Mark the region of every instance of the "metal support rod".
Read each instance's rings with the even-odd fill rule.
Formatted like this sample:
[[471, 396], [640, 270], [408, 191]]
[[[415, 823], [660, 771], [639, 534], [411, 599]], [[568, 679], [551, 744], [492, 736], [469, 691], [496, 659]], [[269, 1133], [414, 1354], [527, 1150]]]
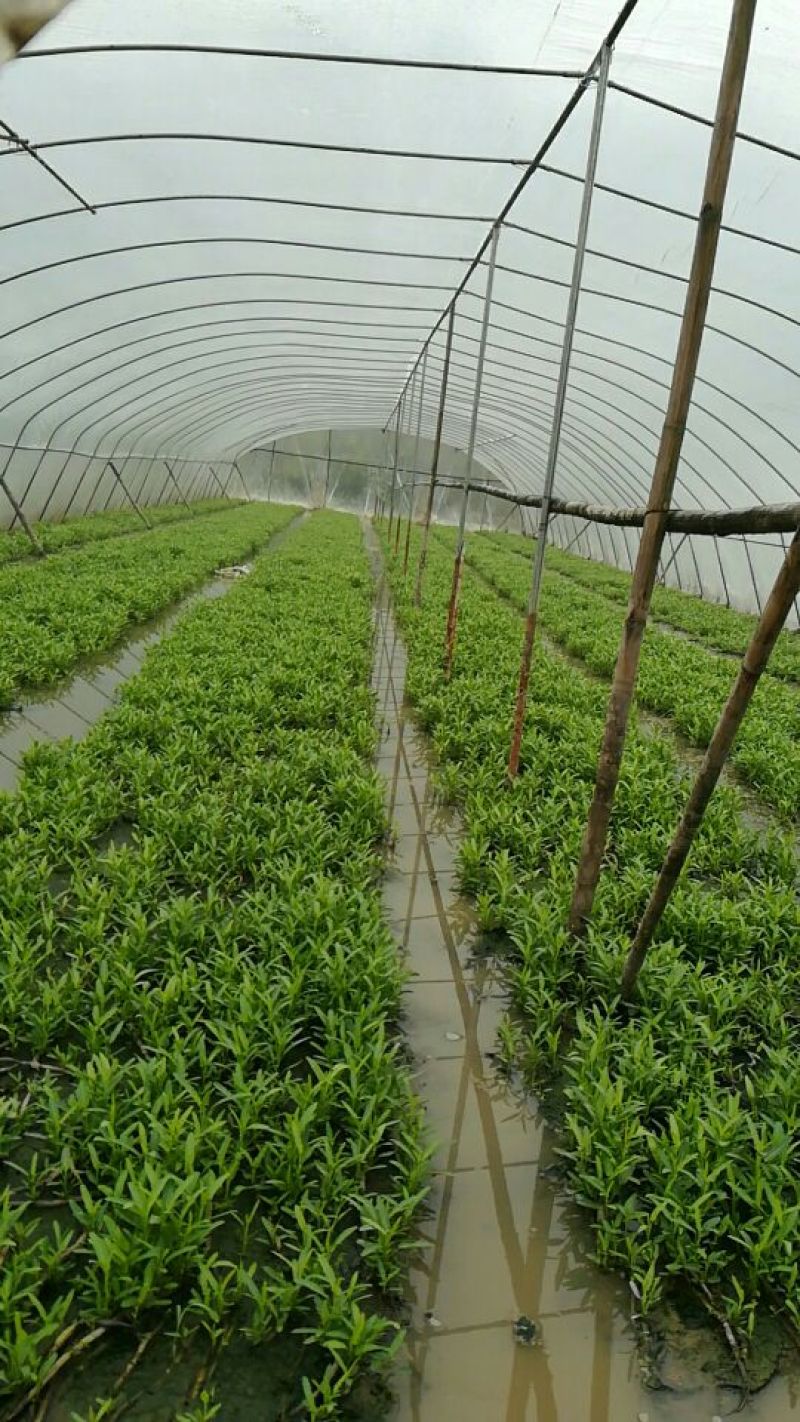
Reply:
[[414, 602], [417, 607], [421, 605], [422, 589], [426, 564], [431, 520], [437, 480], [443, 429], [456, 309], [455, 299], [450, 308], [442, 370], [439, 403], [431, 464], [430, 478], [416, 578]]
[[630, 599], [615, 670], [598, 766], [595, 790], [581, 852], [569, 918], [570, 931], [579, 935], [585, 930], [594, 901], [620, 769], [644, 633], [679, 462], [704, 329], [748, 57], [756, 0], [734, 0], [695, 244], [667, 410], [649, 494], [647, 513], [632, 582]]
[[[416, 471], [419, 461], [419, 450], [427, 368], [427, 346], [423, 353], [421, 371], [420, 387], [418, 401], [413, 463], [413, 467]], [[409, 559], [411, 528], [413, 519], [416, 482], [412, 472], [412, 482], [410, 491], [409, 512], [405, 541], [403, 567], [403, 578], [406, 579]]]
[[535, 641], [551, 504], [558, 459], [589, 225], [612, 50], [606, 45], [602, 52], [596, 87], [593, 118], [586, 163], [586, 167], [563, 340], [538, 523], [538, 529], [532, 557], [531, 575], [507, 773], [512, 780], [517, 775]]
[[491, 314], [491, 304], [498, 243], [502, 224], [496, 223], [492, 233], [483, 308], [483, 313], [467, 449], [463, 491], [447, 621], [444, 660], [444, 671], [446, 679], [450, 675], [454, 653], [459, 609], [459, 596], [463, 567], [466, 522], [469, 493], [469, 482], [473, 465], [486, 347]]
[[144, 513], [130, 492], [125, 483], [122, 476], [113, 460], [107, 460], [107, 466], [110, 467], [117, 481], [126, 497], [133, 507], [141, 521], [147, 529], [151, 529], [152, 525], [150, 521]]
[[800, 588], [800, 531], [792, 539], [762, 615], [750, 641], [734, 686], [722, 711], [700, 767], [682, 817], [664, 861], [656, 884], [637, 931], [623, 970], [622, 993], [626, 999], [631, 995], [653, 938], [690, 851], [691, 847], [760, 678], [766, 668], [773, 648]]
[[44, 549], [41, 543], [24, 513], [21, 505], [9, 487], [4, 473], [0, 477], [0, 486], [12, 508], [15, 516], [20, 522], [29, 541], [35, 553], [40, 556], [44, 555]]
[[191, 506], [182, 491], [171, 466], [167, 460], [164, 460], [165, 467], [167, 468], [171, 481], [178, 495], [179, 500], [191, 511]]

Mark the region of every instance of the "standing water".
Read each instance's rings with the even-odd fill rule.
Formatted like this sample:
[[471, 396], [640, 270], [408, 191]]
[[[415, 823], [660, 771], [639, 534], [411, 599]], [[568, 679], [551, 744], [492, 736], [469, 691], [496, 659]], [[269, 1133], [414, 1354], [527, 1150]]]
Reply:
[[[394, 623], [387, 590], [381, 582], [376, 611], [375, 687], [380, 738], [378, 766], [384, 778], [396, 843], [385, 883], [385, 908], [412, 975], [404, 1022], [435, 1145], [433, 1190], [420, 1229], [420, 1256], [410, 1279], [408, 1343], [392, 1383], [396, 1400], [389, 1422], [710, 1422], [735, 1413], [749, 1422], [780, 1422], [800, 1412], [797, 1372], [785, 1373], [743, 1404], [741, 1391], [716, 1384], [712, 1363], [720, 1359], [707, 1325], [682, 1332], [678, 1347], [661, 1349], [648, 1386], [631, 1314], [633, 1301], [624, 1280], [593, 1265], [587, 1224], [557, 1186], [554, 1136], [533, 1101], [519, 1099], [495, 1070], [496, 1035], [505, 1007], [501, 981], [491, 959], [482, 953], [474, 913], [458, 889], [456, 863], [461, 827], [457, 811], [438, 802], [433, 788], [431, 758], [404, 700], [406, 653]], [[376, 540], [366, 531], [375, 566], [379, 566]]]

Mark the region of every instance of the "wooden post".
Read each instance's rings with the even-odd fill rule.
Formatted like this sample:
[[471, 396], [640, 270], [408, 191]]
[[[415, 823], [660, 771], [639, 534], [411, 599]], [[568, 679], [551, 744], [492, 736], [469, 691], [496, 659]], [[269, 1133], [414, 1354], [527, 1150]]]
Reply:
[[593, 798], [579, 862], [569, 919], [570, 930], [577, 935], [584, 931], [592, 909], [625, 742], [629, 714], [636, 683], [640, 652], [677, 472], [702, 339], [745, 76], [756, 0], [734, 0], [694, 251], [668, 405], [655, 465], [625, 623], [612, 685]]
[[800, 588], [800, 529], [793, 539], [743, 659], [736, 681], [718, 721], [695, 781], [684, 812], [661, 869], [660, 874], [637, 931], [626, 961], [622, 978], [622, 995], [627, 998], [631, 995], [651, 942], [690, 851], [692, 844], [760, 678], [765, 670], [776, 641]]
[[151, 529], [152, 525], [128, 489], [122, 477], [113, 460], [108, 460], [107, 462], [125, 495], [133, 507], [141, 521], [147, 529]]
[[441, 449], [443, 429], [456, 308], [455, 298], [450, 308], [446, 339], [436, 426], [432, 456], [430, 478], [416, 577], [414, 601], [416, 607], [421, 606], [422, 591], [428, 548], [430, 526], [432, 515]]
[[520, 754], [536, 631], [552, 498], [559, 451], [586, 248], [612, 50], [604, 45], [600, 59], [592, 126], [587, 155], [586, 167], [560, 361], [537, 534], [532, 559], [531, 574], [508, 765], [508, 777], [512, 779], [518, 774]]
[[444, 665], [444, 678], [449, 678], [454, 657], [465, 547], [466, 520], [469, 496], [469, 482], [473, 465], [485, 356], [491, 313], [491, 306], [497, 250], [502, 224], [498, 222], [493, 227], [484, 299], [480, 340], [477, 359], [463, 489], [463, 496], [454, 562], [445, 638]]
[[13, 510], [16, 517], [20, 522], [30, 542], [35, 553], [39, 556], [44, 556], [44, 549], [25, 515], [21, 505], [9, 487], [4, 474], [0, 478], [0, 485]]

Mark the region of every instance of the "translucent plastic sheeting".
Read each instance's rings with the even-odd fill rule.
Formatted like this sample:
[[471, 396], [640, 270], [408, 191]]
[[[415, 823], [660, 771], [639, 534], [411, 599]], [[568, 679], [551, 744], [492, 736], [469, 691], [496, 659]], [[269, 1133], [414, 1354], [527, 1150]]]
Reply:
[[[496, 216], [591, 62], [619, 7], [604, 0], [501, 0], [496, 4], [282, 4], [75, 0], [0, 77], [0, 116], [55, 172], [12, 143], [0, 155], [3, 190], [0, 468], [30, 514], [85, 507], [95, 464], [173, 460], [178, 471], [224, 466], [256, 446], [303, 431], [384, 427], [422, 347]], [[728, 0], [640, 0], [615, 44], [556, 485], [560, 497], [626, 505], [645, 500], [666, 405], [730, 11]], [[800, 96], [792, 72], [800, 47], [800, 14], [790, 0], [760, 1], [706, 335], [675, 497], [683, 507], [717, 508], [800, 498], [798, 160], [777, 149], [796, 142]], [[483, 466], [512, 489], [535, 494], [543, 477], [593, 104], [592, 83], [512, 210], [500, 238], [476, 449]], [[757, 607], [775, 573], [782, 539], [666, 541], [667, 579], [744, 607]], [[485, 261], [473, 272], [458, 303], [444, 439], [455, 450], [467, 443], [486, 276]], [[444, 345], [442, 324], [403, 408], [405, 439], [434, 433]], [[628, 568], [639, 535], [558, 519], [552, 536]], [[528, 74], [347, 62], [359, 58], [553, 71]], [[167, 469], [159, 462], [141, 496], [149, 500]], [[694, 111], [690, 119], [647, 101], [647, 97]], [[272, 53], [197, 52], [204, 46]], [[111, 501], [124, 497], [112, 475]]]

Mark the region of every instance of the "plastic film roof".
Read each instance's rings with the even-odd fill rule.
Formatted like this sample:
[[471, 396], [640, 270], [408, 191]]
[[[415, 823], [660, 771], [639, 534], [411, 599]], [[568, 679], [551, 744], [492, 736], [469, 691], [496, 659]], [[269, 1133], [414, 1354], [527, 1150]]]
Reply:
[[[2, 158], [0, 451], [9, 483], [40, 513], [56, 480], [115, 459], [229, 462], [251, 448], [302, 431], [384, 427], [425, 341], [506, 200], [590, 64], [620, 7], [608, 0], [520, 0], [406, 3], [137, 0], [137, 5], [75, 0], [0, 75], [0, 117], [12, 132]], [[729, 0], [640, 0], [615, 43], [556, 484], [559, 496], [627, 506], [646, 498], [668, 392], [730, 11]], [[701, 363], [675, 495], [679, 506], [714, 508], [800, 498], [798, 160], [800, 14], [792, 0], [760, 0]], [[512, 489], [535, 494], [541, 487], [593, 106], [592, 84], [511, 211], [500, 237], [476, 448], [481, 464]], [[756, 605], [775, 570], [781, 539], [690, 540], [673, 552], [673, 577], [745, 605]], [[484, 259], [459, 297], [444, 438], [454, 448], [467, 444], [486, 272]], [[442, 322], [403, 407], [404, 430], [434, 433], [444, 342]], [[587, 550], [629, 567], [635, 534], [595, 529]], [[562, 521], [557, 536], [566, 542], [582, 530]], [[486, 73], [497, 66], [550, 72]], [[659, 105], [690, 109], [693, 120]]]

